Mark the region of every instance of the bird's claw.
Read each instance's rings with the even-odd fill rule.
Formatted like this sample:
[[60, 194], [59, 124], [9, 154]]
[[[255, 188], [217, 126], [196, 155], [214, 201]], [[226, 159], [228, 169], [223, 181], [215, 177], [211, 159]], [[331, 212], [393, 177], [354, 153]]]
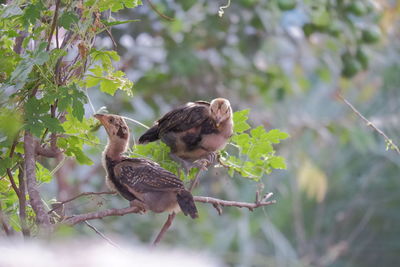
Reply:
[[136, 200], [130, 201], [130, 205], [131, 207], [135, 207], [138, 208], [138, 213], [141, 214], [145, 214], [147, 212], [147, 208], [145, 204], [142, 202], [135, 199]]
[[204, 171], [208, 169], [208, 168], [211, 164], [211, 162], [207, 159], [199, 159], [193, 162], [193, 166], [199, 168], [199, 169]]

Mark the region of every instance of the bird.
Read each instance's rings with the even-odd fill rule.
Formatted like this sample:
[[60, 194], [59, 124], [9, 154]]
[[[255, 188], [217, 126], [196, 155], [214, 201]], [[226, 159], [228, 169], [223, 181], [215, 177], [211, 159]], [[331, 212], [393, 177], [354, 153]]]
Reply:
[[129, 129], [124, 119], [118, 115], [108, 114], [95, 114], [94, 116], [104, 127], [108, 135], [108, 143], [103, 153], [102, 160], [103, 166], [106, 171], [106, 183], [111, 190], [116, 191], [123, 197], [129, 201], [132, 206], [138, 207], [141, 212], [152, 211], [156, 213], [167, 212], [176, 214], [180, 211], [192, 218], [198, 218], [198, 213], [192, 195], [189, 191], [185, 189], [183, 182], [174, 174], [158, 165], [157, 163], [147, 159], [141, 158], [131, 158], [124, 155], [127, 150], [129, 143]]
[[154, 125], [143, 134], [138, 140], [139, 144], [144, 144], [155, 141], [159, 139], [169, 146], [171, 150], [170, 156], [182, 165], [187, 173], [191, 168], [196, 167], [204, 170], [216, 161], [217, 157], [216, 152], [224, 148], [233, 133], [233, 117], [232, 110], [229, 100], [222, 98], [215, 98], [211, 102], [201, 101], [189, 102], [184, 105], [170, 111], [154, 123]]

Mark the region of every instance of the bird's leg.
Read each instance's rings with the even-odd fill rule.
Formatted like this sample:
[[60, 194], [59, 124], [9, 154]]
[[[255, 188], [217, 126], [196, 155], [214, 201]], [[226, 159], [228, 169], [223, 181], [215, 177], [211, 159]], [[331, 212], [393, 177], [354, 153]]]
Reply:
[[188, 174], [191, 168], [195, 167], [191, 162], [183, 159], [176, 155], [172, 153], [170, 153], [170, 157], [175, 161], [182, 166], [185, 172], [185, 174]]
[[132, 207], [136, 207], [140, 209], [139, 213], [141, 214], [145, 214], [149, 208], [148, 207], [145, 203], [137, 199], [133, 199], [135, 200], [130, 201], [130, 206]]

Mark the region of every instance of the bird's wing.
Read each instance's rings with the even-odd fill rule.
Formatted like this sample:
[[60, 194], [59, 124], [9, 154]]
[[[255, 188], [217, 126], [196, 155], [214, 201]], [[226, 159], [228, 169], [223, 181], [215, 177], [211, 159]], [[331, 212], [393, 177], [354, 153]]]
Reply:
[[169, 132], [182, 132], [198, 126], [202, 124], [202, 123], [209, 118], [209, 103], [204, 101], [198, 101], [193, 103], [189, 103], [186, 105], [175, 109], [165, 114], [162, 118], [157, 121], [158, 126], [161, 134]]
[[177, 176], [161, 167], [157, 164], [144, 159], [131, 158], [123, 161], [114, 167], [114, 171], [121, 184], [136, 192], [141, 193], [160, 191], [177, 191], [180, 189], [184, 189], [184, 184]]

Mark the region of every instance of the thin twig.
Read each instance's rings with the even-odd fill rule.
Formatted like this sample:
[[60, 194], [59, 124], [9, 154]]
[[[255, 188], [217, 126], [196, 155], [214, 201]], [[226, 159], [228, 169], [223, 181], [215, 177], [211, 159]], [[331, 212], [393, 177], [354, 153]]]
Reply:
[[6, 171], [10, 181], [11, 185], [18, 197], [19, 199], [20, 197], [20, 191], [16, 184], [12, 173], [10, 168], [6, 168]]
[[131, 121], [147, 129], [150, 129], [150, 127], [138, 121], [128, 117], [122, 116], [122, 118], [126, 120]]
[[164, 235], [168, 230], [170, 226], [171, 226], [173, 221], [176, 216], [177, 215], [173, 212], [174, 213], [169, 214], [167, 220], [164, 224], [162, 228], [156, 238], [153, 243], [153, 246], [155, 246], [160, 242]]
[[147, 0], [147, 1], [152, 9], [162, 18], [169, 21], [174, 21], [174, 18], [169, 17], [159, 11], [155, 5], [153, 4], [151, 0]]
[[96, 228], [88, 222], [86, 221], [84, 221], [85, 224], [101, 237], [108, 242], [108, 243], [116, 248], [121, 250], [121, 248], [114, 242], [107, 237]]
[[[160, 242], [164, 235], [168, 230], [172, 224], [175, 218], [176, 214], [174, 213], [170, 214], [169, 213], [167, 220], [164, 224], [153, 243], [153, 246], [155, 246]], [[192, 191], [196, 185], [199, 179], [200, 173], [201, 173], [201, 169], [199, 169], [189, 188], [189, 192], [193, 192]]]
[[191, 183], [189, 187], [189, 190], [191, 193], [196, 186], [199, 180], [200, 175], [201, 171], [201, 169], [199, 169], [199, 170], [194, 178]]
[[[48, 38], [48, 42], [46, 50], [48, 51], [50, 47], [51, 41], [54, 31], [57, 26], [58, 13], [61, 0], [57, 0], [56, 2], [54, 14], [52, 23], [50, 33]], [[57, 43], [57, 48], [58, 46], [58, 41]]]
[[398, 146], [381, 130], [377, 127], [370, 121], [357, 110], [351, 103], [340, 94], [338, 94], [338, 96], [347, 106], [351, 108], [354, 113], [358, 116], [369, 126], [373, 129], [384, 138], [388, 146], [389, 147], [394, 150], [400, 155], [400, 150]]
[[110, 38], [113, 44], [113, 49], [116, 50], [117, 48], [117, 44], [114, 38], [110, 29], [106, 27], [105, 29], [107, 34]]
[[116, 192], [110, 191], [106, 191], [102, 192], [85, 192], [75, 196], [69, 199], [55, 204], [53, 209], [52, 209], [49, 211], [48, 212], [49, 214], [59, 208], [63, 205], [74, 200], [83, 196], [100, 195], [104, 195], [108, 194], [108, 195], [112, 194], [116, 194]]

